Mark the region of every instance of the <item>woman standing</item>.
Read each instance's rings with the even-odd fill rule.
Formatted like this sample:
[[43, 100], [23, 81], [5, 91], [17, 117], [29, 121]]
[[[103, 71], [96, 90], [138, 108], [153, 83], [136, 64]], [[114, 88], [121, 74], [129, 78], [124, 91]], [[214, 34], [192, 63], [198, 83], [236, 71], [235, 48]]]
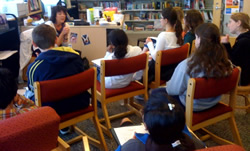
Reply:
[[58, 6], [53, 7], [52, 10], [50, 21], [49, 21], [45, 23], [49, 25], [52, 27], [56, 30], [56, 34], [58, 38], [57, 41], [57, 46], [67, 46], [68, 44], [68, 37], [70, 29], [69, 28], [68, 24], [66, 22], [67, 11], [65, 7], [61, 6], [58, 5]]
[[238, 35], [237, 36], [236, 41], [233, 47], [232, 48], [229, 42], [229, 36], [222, 37], [222, 43], [224, 43], [230, 58], [233, 64], [237, 66], [240, 66], [242, 70], [241, 73], [240, 85], [244, 86], [250, 84], [250, 50], [249, 52], [250, 46], [250, 20], [248, 15], [244, 13], [235, 13], [230, 18], [228, 26], [230, 33]]

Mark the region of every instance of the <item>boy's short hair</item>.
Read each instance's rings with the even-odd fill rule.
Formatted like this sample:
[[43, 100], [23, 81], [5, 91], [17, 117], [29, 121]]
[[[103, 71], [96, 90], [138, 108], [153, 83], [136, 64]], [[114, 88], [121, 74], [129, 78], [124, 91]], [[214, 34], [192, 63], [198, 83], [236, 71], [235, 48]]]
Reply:
[[9, 105], [16, 95], [17, 93], [18, 85], [17, 87], [17, 82], [14, 76], [8, 69], [4, 68], [0, 68], [0, 109], [4, 109]]
[[56, 38], [56, 33], [54, 29], [50, 26], [45, 24], [41, 24], [34, 28], [33, 32], [32, 33], [32, 37], [33, 41], [39, 48], [43, 49], [47, 49], [51, 47], [54, 47]]
[[171, 101], [168, 98], [164, 93], [160, 93], [156, 95], [151, 95], [151, 96], [148, 101], [144, 108], [144, 122], [150, 134], [150, 136], [155, 143], [160, 144], [167, 144], [171, 143], [176, 140], [182, 136], [182, 130], [184, 129], [185, 123], [185, 116], [183, 108], [178, 104]]

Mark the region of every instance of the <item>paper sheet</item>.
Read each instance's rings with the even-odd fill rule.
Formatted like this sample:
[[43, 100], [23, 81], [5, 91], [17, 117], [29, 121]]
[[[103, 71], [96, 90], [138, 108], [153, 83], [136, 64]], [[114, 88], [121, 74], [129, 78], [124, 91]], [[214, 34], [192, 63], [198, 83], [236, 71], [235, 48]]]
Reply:
[[101, 65], [101, 60], [104, 60], [104, 58], [101, 58], [93, 60], [90, 62], [94, 63], [95, 66], [100, 67]]
[[145, 128], [144, 124], [140, 124], [142, 125], [134, 126], [128, 126], [124, 127], [114, 128], [114, 130], [120, 143], [120, 145], [122, 145], [130, 139], [132, 139], [134, 135], [135, 131], [137, 133], [148, 133], [148, 132]]
[[7, 50], [5, 51], [0, 51], [0, 60], [4, 60], [16, 53], [19, 51], [15, 50]]

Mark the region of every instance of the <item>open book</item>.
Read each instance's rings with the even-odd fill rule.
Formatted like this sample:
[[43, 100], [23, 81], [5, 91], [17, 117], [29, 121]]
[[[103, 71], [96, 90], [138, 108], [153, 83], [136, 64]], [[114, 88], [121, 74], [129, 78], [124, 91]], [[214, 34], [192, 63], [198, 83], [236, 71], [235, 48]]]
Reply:
[[144, 124], [140, 124], [142, 125], [130, 126], [128, 126], [116, 128], [113, 129], [114, 131], [113, 130], [114, 134], [113, 132], [114, 137], [118, 143], [118, 144], [122, 145], [128, 141], [128, 140], [133, 138], [135, 133], [148, 133], [148, 132], [145, 127]]

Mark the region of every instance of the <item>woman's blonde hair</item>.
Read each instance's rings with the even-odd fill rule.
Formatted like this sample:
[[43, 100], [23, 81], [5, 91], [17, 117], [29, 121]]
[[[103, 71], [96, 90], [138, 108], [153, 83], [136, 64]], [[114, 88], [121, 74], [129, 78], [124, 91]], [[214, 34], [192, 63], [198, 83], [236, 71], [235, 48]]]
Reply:
[[241, 13], [236, 13], [231, 15], [231, 19], [235, 21], [236, 22], [241, 21], [241, 26], [243, 29], [247, 29], [250, 30], [250, 19], [248, 14], [240, 12]]

